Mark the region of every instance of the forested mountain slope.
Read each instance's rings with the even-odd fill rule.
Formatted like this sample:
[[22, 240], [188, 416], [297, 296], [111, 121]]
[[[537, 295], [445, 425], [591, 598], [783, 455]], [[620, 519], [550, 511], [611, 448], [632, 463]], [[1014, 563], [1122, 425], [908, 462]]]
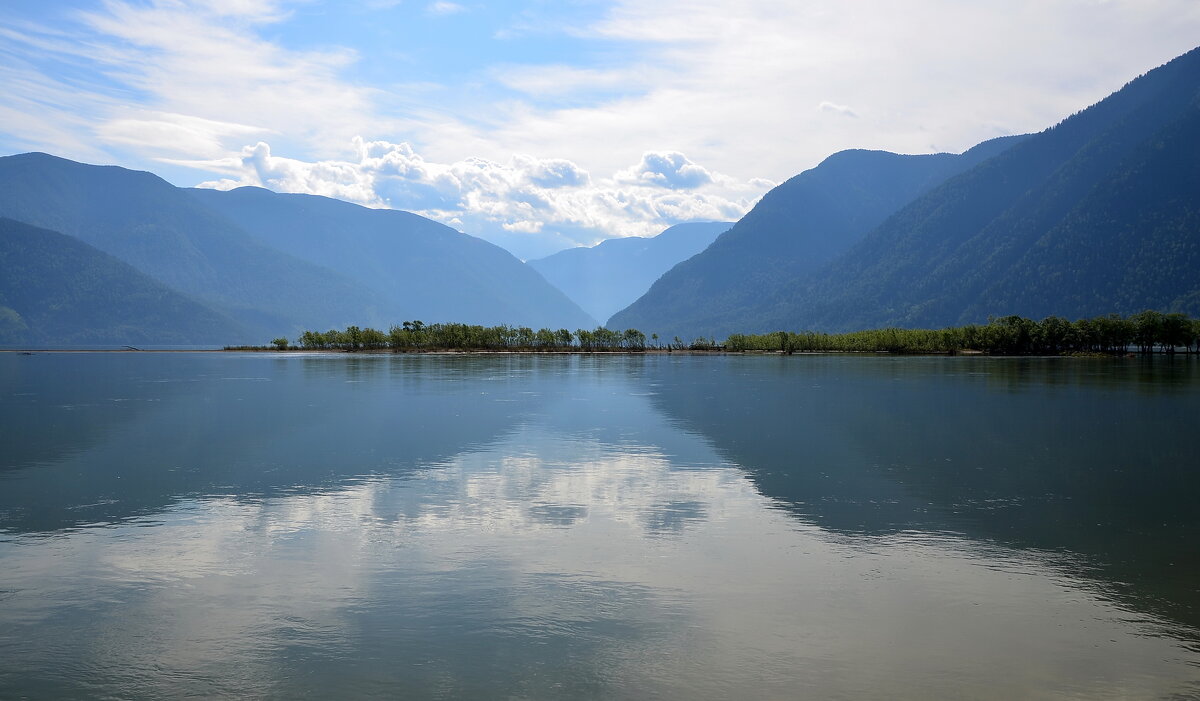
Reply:
[[835, 330], [884, 326], [931, 327], [984, 321], [988, 315], [1085, 317], [1108, 313], [1131, 314], [1146, 309], [1200, 313], [1200, 50], [1195, 50], [1137, 79], [1109, 97], [922, 196], [890, 218], [845, 255], [815, 275], [798, 279], [760, 306], [759, 326]]
[[218, 344], [246, 335], [246, 330], [229, 318], [170, 289], [127, 264], [75, 238], [6, 218], [0, 218], [0, 327], [0, 344], [58, 345], [77, 344]]
[[244, 187], [229, 191], [195, 189], [187, 191], [196, 201], [236, 222], [259, 242], [303, 260], [322, 265], [382, 293], [399, 315], [391, 320], [393, 324], [404, 320], [449, 321], [487, 325], [502, 324], [574, 329], [594, 327], [598, 323], [534, 270], [500, 247], [415, 214], [393, 210], [373, 209], [321, 196], [276, 193], [260, 188]]
[[203, 206], [188, 194], [150, 173], [82, 164], [37, 152], [0, 158], [0, 215], [73, 236], [129, 264], [158, 281], [233, 316], [247, 326], [252, 334], [228, 342], [259, 342], [304, 328], [339, 326], [351, 323], [383, 323], [394, 314], [380, 294], [327, 268], [301, 260], [260, 243], [227, 218]]
[[766, 305], [798, 277], [810, 273], [841, 254], [913, 198], [1019, 142], [1023, 137], [1004, 137], [981, 144], [963, 154], [901, 155], [879, 151], [849, 150], [832, 155], [816, 167], [792, 178], [772, 190], [743, 218], [702, 253], [680, 264], [661, 277], [642, 298], [612, 318], [614, 327], [635, 327], [668, 336], [726, 335], [733, 332], [754, 332], [768, 330], [765, 324]]
[[579, 328], [597, 323], [529, 267], [496, 246], [410, 213], [370, 209], [322, 197], [277, 194], [254, 188], [228, 192], [181, 190], [149, 173], [82, 164], [44, 154], [32, 153], [0, 158], [0, 215], [65, 233], [110, 254], [164, 284], [240, 322], [241, 335], [221, 340], [228, 343], [262, 343], [278, 335], [291, 336], [304, 329], [342, 328], [351, 324], [383, 328], [411, 319]]
[[655, 281], [675, 265], [704, 250], [717, 236], [731, 227], [733, 222], [695, 222], [673, 225], [654, 237], [633, 237], [608, 239], [594, 246], [567, 249], [544, 258], [526, 261], [550, 282], [563, 291], [594, 318], [604, 321], [633, 302], [648, 290]]

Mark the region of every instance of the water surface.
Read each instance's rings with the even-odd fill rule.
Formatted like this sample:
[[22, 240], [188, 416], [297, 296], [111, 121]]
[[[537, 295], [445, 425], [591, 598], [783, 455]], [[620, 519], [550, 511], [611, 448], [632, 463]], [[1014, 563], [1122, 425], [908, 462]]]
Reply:
[[466, 356], [251, 354], [0, 354], [0, 697], [252, 697], [744, 698], [1156, 698], [1200, 695], [1200, 517], [1196, 513], [1200, 368], [1195, 361], [866, 357]]

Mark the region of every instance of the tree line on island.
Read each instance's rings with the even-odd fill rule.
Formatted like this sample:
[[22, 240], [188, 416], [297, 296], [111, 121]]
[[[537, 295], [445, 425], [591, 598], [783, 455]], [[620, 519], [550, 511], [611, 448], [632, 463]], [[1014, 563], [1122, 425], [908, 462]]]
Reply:
[[650, 350], [678, 350], [740, 352], [880, 352], [902, 354], [948, 354], [971, 352], [999, 355], [1117, 354], [1136, 348], [1140, 353], [1167, 352], [1200, 352], [1200, 320], [1181, 314], [1148, 310], [1128, 317], [1113, 314], [1070, 321], [1054, 315], [1038, 321], [1014, 315], [990, 319], [987, 324], [974, 324], [937, 330], [889, 328], [840, 333], [778, 331], [761, 334], [731, 334], [722, 344], [711, 338], [698, 338], [686, 343], [677, 336], [665, 343], [636, 329], [614, 330], [603, 327], [577, 330], [445, 323], [424, 324], [420, 321], [407, 321], [383, 331], [369, 327], [348, 326], [345, 330], [303, 331], [295, 345], [282, 336], [271, 342], [277, 350], [406, 351], [639, 352]]
[[1146, 311], [1127, 317], [1115, 314], [1081, 319], [1073, 322], [1054, 315], [1038, 321], [1014, 315], [990, 319], [988, 324], [974, 324], [937, 330], [888, 328], [835, 334], [812, 332], [778, 332], [754, 335], [731, 334], [724, 345], [727, 351], [833, 352], [947, 353], [978, 352], [993, 355], [1056, 355], [1076, 353], [1125, 353], [1134, 347], [1142, 353], [1169, 352], [1181, 347], [1187, 352], [1200, 351], [1200, 321], [1179, 313], [1166, 314], [1155, 311]]
[[[541, 328], [537, 330], [527, 327], [470, 325], [462, 323], [436, 323], [427, 325], [418, 320], [392, 326], [387, 332], [368, 327], [349, 326], [343, 331], [304, 331], [297, 341], [301, 349], [321, 350], [332, 349], [349, 351], [390, 349], [396, 351], [443, 350], [546, 351], [580, 350], [587, 351], [643, 351], [647, 346], [646, 335], [634, 329], [616, 331], [601, 327], [591, 331]], [[272, 342], [276, 348], [285, 349], [290, 347], [287, 338], [279, 338]]]

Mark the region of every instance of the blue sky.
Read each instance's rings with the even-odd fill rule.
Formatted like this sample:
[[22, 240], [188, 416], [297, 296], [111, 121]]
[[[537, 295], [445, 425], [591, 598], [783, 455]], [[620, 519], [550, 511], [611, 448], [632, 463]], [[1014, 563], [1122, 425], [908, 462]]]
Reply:
[[489, 2], [414, 0], [122, 0], [62, 2], [7, 0], [0, 8], [0, 152], [46, 151], [74, 159], [154, 171], [177, 185], [227, 188], [245, 184], [332, 196], [372, 206], [412, 210], [498, 243], [525, 259], [614, 236], [651, 235], [679, 221], [737, 219], [770, 187], [845, 148], [875, 148], [908, 153], [963, 150], [986, 138], [1043, 129], [1200, 42], [1200, 4], [1192, 0], [880, 0], [842, 1], [716, 0]]

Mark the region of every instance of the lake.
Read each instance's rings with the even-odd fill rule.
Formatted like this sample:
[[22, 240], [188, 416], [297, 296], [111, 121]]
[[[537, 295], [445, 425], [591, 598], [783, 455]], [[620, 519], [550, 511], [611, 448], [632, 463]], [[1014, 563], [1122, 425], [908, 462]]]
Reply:
[[178, 353], [0, 353], [0, 698], [239, 696], [293, 698], [1155, 698], [1200, 697], [1200, 363], [1195, 358], [1118, 359], [847, 356], [405, 355]]

